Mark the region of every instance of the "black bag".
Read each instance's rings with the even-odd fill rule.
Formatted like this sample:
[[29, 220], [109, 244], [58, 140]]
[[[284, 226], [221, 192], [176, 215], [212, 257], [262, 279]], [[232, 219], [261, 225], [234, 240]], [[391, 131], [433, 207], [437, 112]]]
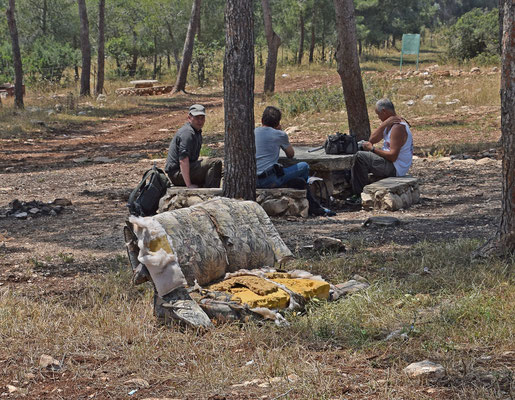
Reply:
[[356, 138], [354, 135], [349, 135], [338, 132], [334, 135], [329, 135], [324, 145], [325, 153], [334, 155], [341, 154], [355, 154], [358, 150], [358, 146]]
[[138, 216], [148, 216], [155, 215], [158, 208], [160, 198], [165, 194], [167, 189], [170, 185], [170, 181], [164, 171], [154, 166], [145, 172], [141, 181], [135, 189], [131, 193], [129, 197], [127, 206], [128, 206], [130, 214]]

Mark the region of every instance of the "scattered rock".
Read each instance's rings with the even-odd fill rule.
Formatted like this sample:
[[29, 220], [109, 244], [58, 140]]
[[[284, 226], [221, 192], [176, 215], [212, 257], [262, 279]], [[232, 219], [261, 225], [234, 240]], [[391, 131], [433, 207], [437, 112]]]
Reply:
[[[4, 212], [0, 213], [6, 217], [11, 216], [20, 219], [26, 219], [30, 214], [30, 217], [38, 217], [44, 215], [56, 215], [62, 212], [64, 205], [71, 205], [71, 201], [67, 200], [68, 199], [56, 199], [57, 203], [44, 203], [40, 201], [33, 200], [29, 202], [23, 202], [17, 199], [15, 199], [9, 203], [9, 208]], [[61, 200], [62, 203], [58, 202]]]
[[334, 292], [331, 300], [336, 300], [341, 297], [358, 292], [359, 291], [367, 289], [370, 285], [365, 282], [359, 282], [353, 279], [344, 283], [338, 284], [334, 286]]
[[112, 159], [107, 157], [99, 156], [100, 157], [96, 157], [92, 160], [95, 162], [108, 163], [115, 161], [115, 159]]
[[301, 131], [300, 127], [296, 126], [292, 126], [285, 129], [285, 132], [289, 135], [293, 133], [296, 133]]
[[6, 385], [6, 387], [9, 393], [13, 393], [19, 390], [18, 388], [12, 385]]
[[149, 382], [144, 379], [138, 378], [135, 378], [125, 381], [125, 384], [134, 385], [135, 385], [141, 388], [145, 388], [150, 386]]
[[162, 129], [157, 130], [160, 132], [169, 132], [170, 130], [166, 128], [162, 128]]
[[471, 73], [479, 73], [481, 72], [480, 69], [481, 68], [475, 67], [471, 69], [470, 72]]
[[83, 163], [90, 160], [89, 159], [88, 157], [78, 157], [80, 158], [76, 158], [72, 160], [75, 163]]
[[96, 99], [97, 102], [102, 103], [106, 102], [107, 100], [107, 96], [104, 94], [99, 94]]
[[333, 237], [325, 236], [319, 236], [314, 241], [314, 247], [313, 245], [314, 250], [324, 250], [341, 251], [345, 251], [345, 246], [341, 240]]
[[39, 362], [39, 366], [42, 368], [49, 368], [47, 369], [57, 370], [61, 368], [61, 365], [59, 361], [55, 359], [51, 356], [45, 354], [41, 354]]
[[261, 205], [265, 211], [268, 215], [279, 215], [283, 213], [288, 207], [289, 203], [288, 199], [284, 198], [278, 199], [273, 199], [264, 201]]
[[437, 97], [434, 95], [425, 95], [422, 99], [421, 101], [427, 104], [432, 104], [433, 100]]
[[497, 163], [495, 162], [497, 161], [493, 159], [488, 157], [478, 159], [476, 163], [479, 165], [489, 165]]
[[400, 220], [394, 217], [384, 216], [374, 216], [369, 218], [363, 223], [364, 228], [365, 227], [392, 227], [400, 225]]
[[409, 338], [407, 334], [408, 333], [403, 332], [403, 331], [401, 328], [390, 333], [385, 339], [387, 341], [394, 339], [399, 338], [403, 340], [408, 340]]
[[26, 379], [33, 379], [37, 376], [35, 374], [28, 372], [30, 373], [27, 373], [24, 375]]
[[424, 360], [424, 361], [413, 363], [404, 368], [403, 371], [405, 373], [409, 376], [413, 378], [420, 377], [426, 377], [435, 379], [442, 378], [445, 374], [445, 370], [443, 366], [435, 363], [428, 360]]
[[57, 198], [51, 203], [55, 205], [64, 207], [65, 206], [71, 206], [72, 204], [71, 200], [64, 198]]
[[451, 105], [455, 104], [460, 103], [460, 100], [458, 99], [454, 99], [445, 103], [447, 105]]
[[411, 106], [412, 106], [416, 103], [415, 102], [414, 100], [408, 100], [406, 103], [406, 105]]

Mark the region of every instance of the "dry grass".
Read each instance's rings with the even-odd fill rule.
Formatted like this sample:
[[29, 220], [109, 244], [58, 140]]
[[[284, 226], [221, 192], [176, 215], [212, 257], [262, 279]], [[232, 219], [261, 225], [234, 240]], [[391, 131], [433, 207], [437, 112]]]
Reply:
[[[515, 360], [511, 347], [514, 340], [515, 299], [514, 260], [491, 259], [483, 263], [470, 263], [467, 257], [476, 242], [460, 241], [443, 245], [424, 243], [407, 250], [397, 250], [398, 256], [368, 252], [358, 247], [344, 258], [329, 256], [298, 261], [296, 265], [323, 274], [336, 283], [358, 273], [366, 276], [372, 285], [367, 291], [334, 303], [312, 303], [303, 314], [286, 314], [290, 328], [278, 328], [271, 324], [225, 325], [203, 334], [158, 325], [151, 314], [151, 288], [130, 288], [123, 259], [111, 261], [120, 268], [101, 277], [76, 279], [70, 288], [38, 294], [22, 289], [3, 289], [0, 293], [0, 326], [2, 383], [22, 387], [31, 398], [53, 398], [43, 389], [49, 385], [61, 390], [64, 398], [97, 393], [97, 397], [123, 398], [135, 386], [124, 382], [135, 377], [147, 380], [151, 387], [138, 389], [142, 396], [160, 395], [181, 398], [206, 398], [215, 394], [224, 394], [231, 398], [242, 396], [273, 398], [290, 390], [288, 398], [381, 398], [390, 392], [407, 399], [434, 398], [471, 398], [494, 399], [500, 394], [509, 395], [509, 374]], [[427, 358], [442, 363], [448, 370], [447, 378], [434, 382], [410, 381], [403, 376], [401, 369], [411, 362]], [[53, 373], [38, 367], [40, 354], [49, 354], [63, 363], [63, 368]], [[387, 334], [398, 329], [407, 334], [406, 339], [385, 340]], [[243, 387], [231, 386], [258, 379], [258, 383]], [[494, 375], [493, 381], [484, 381], [486, 375]], [[423, 274], [423, 267], [430, 268], [431, 274]]]

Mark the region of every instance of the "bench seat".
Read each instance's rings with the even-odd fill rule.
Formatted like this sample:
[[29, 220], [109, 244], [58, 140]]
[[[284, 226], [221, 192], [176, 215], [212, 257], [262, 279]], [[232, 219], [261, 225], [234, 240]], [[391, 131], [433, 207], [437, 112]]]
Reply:
[[419, 184], [416, 178], [409, 176], [403, 177], [390, 177], [377, 181], [365, 186], [361, 195], [362, 203], [363, 208], [369, 210], [373, 209], [393, 211], [409, 208], [413, 204], [419, 203], [420, 199]]

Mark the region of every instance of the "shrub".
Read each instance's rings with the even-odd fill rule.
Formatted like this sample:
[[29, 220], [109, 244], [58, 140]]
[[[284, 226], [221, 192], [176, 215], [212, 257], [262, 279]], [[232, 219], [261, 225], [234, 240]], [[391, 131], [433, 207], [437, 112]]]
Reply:
[[35, 41], [29, 55], [23, 59], [23, 66], [29, 80], [37, 80], [41, 79], [46, 81], [55, 82], [59, 82], [63, 76], [65, 69], [79, 62], [79, 51], [72, 48], [67, 44], [60, 43], [48, 38], [40, 38]]
[[457, 22], [448, 29], [446, 33], [447, 49], [448, 55], [452, 58], [462, 61], [471, 59], [481, 54], [494, 55], [499, 53], [499, 36], [498, 10], [494, 9], [488, 12], [476, 8], [470, 11], [459, 18]]
[[310, 90], [301, 90], [288, 94], [282, 95], [276, 95], [279, 107], [287, 116], [295, 116], [307, 112], [338, 111], [344, 108], [345, 104], [341, 88], [336, 87], [334, 88], [325, 88]]

